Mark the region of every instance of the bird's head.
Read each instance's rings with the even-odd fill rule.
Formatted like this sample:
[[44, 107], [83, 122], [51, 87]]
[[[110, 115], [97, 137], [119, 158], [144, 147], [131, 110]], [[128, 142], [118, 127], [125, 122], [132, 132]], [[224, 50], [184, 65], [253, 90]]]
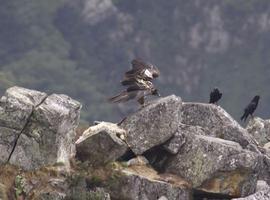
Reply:
[[151, 93], [152, 95], [160, 97], [161, 96], [156, 88], [154, 89], [153, 89]]
[[258, 96], [257, 94], [253, 99], [254, 102], [258, 102], [260, 98], [259, 94]]

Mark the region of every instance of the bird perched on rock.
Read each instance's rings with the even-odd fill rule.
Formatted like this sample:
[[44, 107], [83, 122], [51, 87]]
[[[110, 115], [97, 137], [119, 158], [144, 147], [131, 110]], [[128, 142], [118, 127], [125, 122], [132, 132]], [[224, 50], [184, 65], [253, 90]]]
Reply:
[[125, 79], [121, 81], [122, 85], [132, 85], [135, 81], [140, 80], [151, 81], [155, 78], [157, 78], [160, 74], [158, 68], [150, 63], [146, 63], [140, 60], [136, 59], [135, 59], [131, 61], [132, 67], [132, 69], [126, 72], [124, 78]]
[[247, 106], [244, 110], [244, 113], [242, 117], [241, 118], [241, 122], [242, 120], [246, 121], [246, 119], [247, 119], [249, 115], [253, 116], [253, 114], [256, 109], [257, 108], [260, 97], [261, 96], [256, 95], [252, 100]]
[[215, 87], [211, 92], [210, 94], [210, 98], [209, 103], [215, 104], [221, 99], [222, 95], [222, 94], [219, 90], [219, 89]]
[[115, 96], [110, 98], [109, 101], [115, 103], [125, 102], [132, 99], [136, 99], [143, 107], [144, 105], [144, 98], [149, 95], [161, 96], [159, 95], [158, 90], [154, 87], [153, 83], [149, 81], [139, 80], [138, 82], [134, 82], [133, 85], [131, 85], [125, 90]]
[[158, 69], [153, 65], [149, 63], [146, 63], [140, 60], [136, 59], [135, 59], [131, 61], [132, 67], [132, 69], [126, 72], [123, 80], [121, 81], [122, 85], [127, 87], [128, 88], [115, 96], [110, 98], [109, 101], [115, 103], [125, 102], [132, 99], [136, 99], [143, 107], [144, 105], [144, 101], [146, 96], [151, 95], [160, 96], [157, 89], [155, 87], [153, 83], [152, 84], [153, 79], [158, 77], [160, 73]]

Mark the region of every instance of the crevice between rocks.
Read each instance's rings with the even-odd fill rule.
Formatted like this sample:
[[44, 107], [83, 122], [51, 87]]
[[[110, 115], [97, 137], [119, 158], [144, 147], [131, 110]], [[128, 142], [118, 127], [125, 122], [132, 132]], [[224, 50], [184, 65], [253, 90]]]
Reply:
[[193, 189], [192, 190], [192, 195], [194, 200], [231, 200], [233, 198], [237, 198], [229, 195], [214, 193], [206, 192], [201, 190]]
[[46, 95], [38, 104], [32, 107], [32, 110], [28, 118], [27, 119], [27, 120], [23, 127], [20, 131], [14, 142], [14, 144], [8, 158], [6, 162], [6, 164], [9, 163], [10, 160], [16, 148], [17, 144], [18, 141], [20, 137], [30, 122], [32, 116], [36, 108], [40, 106], [49, 96], [50, 95]]

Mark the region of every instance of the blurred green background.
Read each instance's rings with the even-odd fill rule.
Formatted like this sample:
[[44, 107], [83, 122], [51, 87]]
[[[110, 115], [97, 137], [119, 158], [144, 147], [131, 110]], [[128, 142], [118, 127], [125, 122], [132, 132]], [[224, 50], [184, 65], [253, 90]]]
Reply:
[[83, 103], [82, 120], [89, 123], [95, 120], [117, 121], [137, 107], [135, 103], [130, 103], [122, 105], [112, 105], [107, 102], [107, 98], [122, 90], [119, 82], [125, 71], [129, 69], [131, 59], [140, 58], [155, 64], [161, 70], [161, 75], [155, 83], [163, 96], [173, 94], [181, 96], [184, 101], [194, 101], [207, 102], [210, 90], [217, 85], [225, 95], [219, 104], [238, 120], [244, 108], [254, 95], [259, 94], [262, 98], [256, 114], [264, 118], [270, 118], [270, 95], [269, 91], [270, 75], [270, 0], [188, 0], [76, 0], [10, 0], [1, 2], [0, 11], [0, 91], [2, 95], [8, 87], [15, 85], [36, 89], [50, 93], [65, 93]]

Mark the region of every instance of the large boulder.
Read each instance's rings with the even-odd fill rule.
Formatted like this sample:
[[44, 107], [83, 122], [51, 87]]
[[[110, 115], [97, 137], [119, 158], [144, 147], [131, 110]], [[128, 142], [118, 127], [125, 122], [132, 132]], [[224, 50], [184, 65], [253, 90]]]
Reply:
[[52, 165], [56, 163], [61, 163], [68, 167], [69, 167], [69, 160], [75, 153], [75, 130], [78, 125], [80, 113], [81, 104], [78, 102], [65, 95], [52, 94], [44, 99], [40, 103], [33, 107], [32, 113], [30, 114], [24, 127], [20, 131], [16, 144], [9, 161], [10, 163], [21, 167], [28, 170], [38, 168], [47, 165]]
[[180, 176], [192, 183], [194, 188], [208, 192], [217, 193], [234, 196], [243, 196], [251, 194], [255, 191], [258, 172], [259, 167], [261, 167], [262, 159], [258, 154], [247, 150], [244, 150], [238, 143], [217, 138], [189, 133], [185, 135], [185, 142], [180, 149], [177, 155], [173, 157], [167, 162], [166, 171]]
[[26, 125], [35, 107], [41, 103], [47, 96], [47, 94], [38, 91], [32, 90], [27, 89], [19, 87], [12, 87], [7, 90], [0, 100], [0, 164], [7, 162], [16, 144], [17, 139]]
[[83, 161], [88, 161], [92, 165], [101, 165], [117, 159], [123, 155], [128, 149], [127, 144], [120, 138], [124, 138], [126, 134], [125, 130], [119, 128], [116, 124], [104, 122], [102, 122], [99, 124], [91, 127], [86, 130], [83, 134], [76, 142], [76, 148], [77, 152], [76, 157]]
[[135, 154], [139, 155], [143, 153], [154, 146], [159, 145], [165, 142], [172, 137], [175, 133], [177, 129], [178, 125], [181, 120], [181, 114], [182, 102], [180, 98], [174, 95], [169, 96], [155, 101], [131, 115], [126, 118], [121, 125], [127, 132], [127, 136], [126, 140], [132, 150]]
[[257, 147], [257, 142], [249, 135], [247, 131], [243, 128], [223, 109], [219, 106], [213, 104], [195, 103], [183, 103], [182, 114], [182, 123], [187, 125], [198, 126], [202, 127], [207, 135], [227, 140], [234, 141], [240, 144], [244, 148], [249, 149], [253, 151], [260, 152]]
[[264, 146], [267, 142], [268, 144], [270, 140], [270, 120], [264, 120], [258, 117], [257, 117], [250, 119], [246, 129], [249, 133], [251, 135], [256, 139], [260, 146]]

